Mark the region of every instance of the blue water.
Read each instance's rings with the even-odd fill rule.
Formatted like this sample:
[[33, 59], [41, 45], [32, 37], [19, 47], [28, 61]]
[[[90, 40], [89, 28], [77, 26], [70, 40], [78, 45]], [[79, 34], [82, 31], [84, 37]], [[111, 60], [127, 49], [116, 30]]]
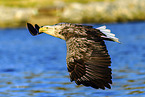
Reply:
[[[66, 46], [65, 41], [45, 34], [40, 35], [35, 37], [30, 35], [27, 29], [23, 28], [19, 29], [0, 29], [0, 97], [145, 97], [145, 22], [137, 22], [139, 23], [134, 23], [106, 24], [107, 28], [111, 29], [113, 33], [115, 33], [122, 43], [122, 44], [111, 42], [106, 42], [109, 53], [112, 59], [112, 66], [111, 66], [113, 74], [112, 73], [113, 79], [112, 89], [101, 90], [99, 89], [97, 90], [90, 87], [78, 86], [73, 82], [70, 82], [69, 75], [67, 71], [66, 64]], [[93, 25], [97, 27], [102, 25]]]

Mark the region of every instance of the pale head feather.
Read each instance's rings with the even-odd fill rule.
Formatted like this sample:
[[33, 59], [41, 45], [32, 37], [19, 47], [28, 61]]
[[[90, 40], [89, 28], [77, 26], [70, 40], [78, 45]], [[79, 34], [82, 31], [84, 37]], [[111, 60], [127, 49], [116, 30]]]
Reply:
[[61, 32], [62, 26], [56, 25], [53, 26], [42, 26], [39, 30], [40, 33], [45, 33], [58, 38], [65, 40], [65, 37], [63, 35], [59, 34], [60, 30]]

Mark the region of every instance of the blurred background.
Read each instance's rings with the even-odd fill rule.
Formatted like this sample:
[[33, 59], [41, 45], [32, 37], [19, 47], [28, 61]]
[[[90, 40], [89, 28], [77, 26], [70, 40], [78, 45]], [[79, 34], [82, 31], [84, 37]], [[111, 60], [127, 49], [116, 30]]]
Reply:
[[[0, 0], [0, 97], [145, 97], [145, 32], [145, 0]], [[112, 68], [112, 72], [113, 80], [112, 89], [101, 90], [99, 89], [97, 90], [90, 87], [78, 86], [74, 82], [70, 82], [69, 75], [66, 64], [66, 45], [65, 41], [51, 36], [49, 35], [43, 34], [33, 37], [29, 32], [26, 27], [27, 22], [34, 24], [36, 23], [40, 25], [51, 25], [62, 22], [79, 23], [89, 25], [93, 25], [95, 28], [101, 26], [106, 25], [108, 29], [110, 29], [120, 40], [121, 44], [115, 43], [116, 42], [105, 41], [108, 50], [111, 58], [112, 63], [110, 68]]]
[[135, 21], [140, 21], [145, 20], [145, 13], [144, 8], [145, 10], [145, 4], [144, 0], [125, 0], [127, 1], [119, 0], [0, 0], [0, 27], [19, 27], [25, 26], [25, 22], [37, 23], [41, 25], [50, 24], [55, 24], [61, 22], [81, 23], [109, 23]]

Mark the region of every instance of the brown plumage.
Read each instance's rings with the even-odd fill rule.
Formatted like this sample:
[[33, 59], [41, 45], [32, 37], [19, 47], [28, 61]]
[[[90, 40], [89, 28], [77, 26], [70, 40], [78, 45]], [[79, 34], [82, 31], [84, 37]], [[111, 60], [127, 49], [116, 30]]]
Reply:
[[44, 26], [40, 27], [37, 25], [35, 25], [35, 29], [30, 23], [27, 23], [28, 28], [32, 35], [37, 35], [41, 33], [46, 33], [51, 35], [65, 40], [66, 41], [67, 49], [67, 59], [66, 57], [67, 62], [67, 66], [71, 81], [75, 81], [77, 85], [78, 85], [82, 84], [86, 86], [90, 86], [97, 89], [99, 88], [104, 89], [106, 87], [110, 89], [111, 88], [110, 84], [112, 84], [111, 70], [112, 69], [108, 67], [112, 64], [111, 63], [110, 56], [109, 55], [105, 45], [104, 40], [109, 40], [119, 42], [118, 39], [119, 38], [114, 37], [115, 35], [111, 33], [110, 34], [110, 30], [105, 28], [105, 26], [98, 28], [94, 28], [91, 26], [82, 25], [76, 24], [66, 23], [62, 23], [51, 26]]

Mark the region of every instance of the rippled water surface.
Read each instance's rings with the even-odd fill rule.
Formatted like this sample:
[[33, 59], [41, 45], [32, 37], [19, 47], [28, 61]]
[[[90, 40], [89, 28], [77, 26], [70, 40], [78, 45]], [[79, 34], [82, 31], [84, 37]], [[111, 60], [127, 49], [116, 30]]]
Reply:
[[[80, 86], [76, 86], [75, 82], [70, 82], [69, 75], [67, 71], [66, 64], [66, 46], [65, 41], [48, 35], [44, 34], [34, 37], [30, 35], [27, 29], [0, 29], [0, 97], [145, 97], [145, 21], [140, 23], [136, 23], [114, 24], [106, 24], [107, 27], [113, 31], [120, 40], [122, 44], [111, 42], [106, 42], [109, 53], [112, 59], [112, 66], [111, 66], [113, 74], [113, 80], [112, 89], [101, 90], [97, 90], [89, 87]], [[93, 25], [97, 27], [101, 25]]]

